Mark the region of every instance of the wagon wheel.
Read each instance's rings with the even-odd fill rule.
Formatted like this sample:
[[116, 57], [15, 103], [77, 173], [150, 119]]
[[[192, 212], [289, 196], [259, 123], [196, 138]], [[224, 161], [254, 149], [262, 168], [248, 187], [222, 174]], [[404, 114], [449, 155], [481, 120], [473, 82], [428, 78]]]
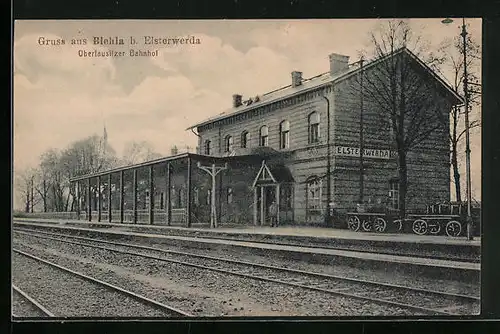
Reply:
[[412, 229], [414, 233], [420, 235], [424, 235], [427, 233], [428, 227], [426, 220], [418, 219], [413, 222]]
[[379, 233], [381, 233], [385, 232], [387, 226], [386, 222], [383, 218], [377, 217], [374, 222], [373, 225], [374, 230]]
[[451, 237], [454, 237], [459, 236], [462, 230], [462, 226], [461, 226], [460, 222], [454, 220], [447, 222], [445, 229], [447, 235]]
[[441, 230], [441, 226], [439, 222], [438, 223], [431, 225], [428, 226], [429, 233], [435, 235], [439, 234], [439, 233]]
[[348, 228], [353, 231], [358, 231], [360, 227], [360, 221], [358, 217], [356, 216], [352, 216], [348, 218]]
[[370, 232], [372, 230], [373, 226], [372, 222], [368, 219], [367, 220], [363, 220], [362, 225], [361, 223], [362, 230], [366, 232]]
[[393, 222], [397, 228], [398, 233], [400, 231], [401, 231], [403, 226], [402, 221], [401, 219], [396, 219], [398, 220], [394, 220]]

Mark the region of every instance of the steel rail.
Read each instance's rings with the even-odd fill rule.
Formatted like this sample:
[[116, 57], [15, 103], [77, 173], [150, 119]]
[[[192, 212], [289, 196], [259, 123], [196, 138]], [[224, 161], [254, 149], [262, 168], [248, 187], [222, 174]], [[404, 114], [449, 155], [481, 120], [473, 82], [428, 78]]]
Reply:
[[[16, 286], [17, 285], [12, 284], [12, 287], [14, 291], [15, 291], [27, 300], [39, 310], [47, 316], [50, 317], [55, 317], [55, 315], [42, 305], [33, 298]], [[16, 317], [15, 315], [12, 316]]]
[[[196, 257], [205, 259], [245, 265], [275, 270], [279, 270], [294, 273], [329, 279], [335, 279], [347, 281], [355, 283], [368, 284], [376, 286], [384, 286], [392, 288], [398, 288], [406, 291], [410, 291], [420, 293], [434, 294], [451, 298], [464, 299], [469, 301], [480, 302], [480, 298], [468, 295], [457, 294], [441, 291], [431, 290], [388, 283], [358, 279], [334, 275], [281, 267], [255, 263], [239, 260], [227, 259], [205, 255], [171, 250], [135, 244], [128, 244], [117, 242], [62, 234], [50, 232], [34, 231], [35, 232], [41, 234], [63, 237], [86, 241], [95, 242], [119, 246], [128, 247], [179, 255]], [[39, 236], [29, 232], [33, 232], [33, 230], [28, 232], [16, 230], [15, 232], [28, 235]], [[48, 239], [70, 243], [74, 243], [70, 241], [56, 238], [48, 237]]]
[[[204, 259], [254, 267], [304, 275], [324, 279], [328, 279], [386, 288], [387, 289], [396, 289], [401, 291], [423, 293], [436, 296], [463, 300], [467, 302], [480, 302], [480, 298], [467, 295], [456, 294], [432, 290], [410, 287], [399, 285], [345, 277], [333, 275], [300, 270], [236, 260], [215, 257], [184, 252], [174, 251], [139, 245], [133, 245], [103, 240], [98, 240], [89, 238], [63, 235], [45, 232], [37, 232], [45, 234], [61, 236], [74, 239], [92, 242], [159, 252], [161, 253], [195, 257], [195, 258]], [[15, 231], [19, 233], [56, 241], [99, 249], [156, 260], [194, 267], [243, 277], [293, 286], [341, 296], [352, 298], [414, 310], [443, 315], [455, 315], [442, 309], [435, 309], [388, 300], [335, 290], [327, 289], [279, 280], [272, 278], [263, 277], [217, 268], [171, 259], [167, 259], [147, 254], [120, 250], [103, 246], [87, 244], [63, 239], [45, 236], [40, 236], [32, 233]]]
[[[242, 238], [237, 238], [217, 236], [196, 236], [174, 235], [168, 235], [171, 236], [176, 236], [197, 238], [201, 239], [233, 241], [242, 242], [248, 242], [260, 244], [271, 244], [280, 246], [303, 247], [318, 249], [336, 250], [343, 251], [348, 251], [362, 253], [373, 253], [373, 250], [361, 249], [354, 247], [337, 247], [339, 246], [332, 247], [328, 245], [300, 244], [300, 243], [259, 240], [250, 240]], [[431, 259], [471, 263], [480, 263], [480, 259], [474, 258], [464, 258], [457, 257], [457, 258], [435, 255], [429, 255], [425, 258]], [[402, 256], [410, 258], [418, 258], [422, 256], [413, 253], [395, 252], [376, 250], [377, 253], [383, 255]], [[51, 224], [47, 224], [47, 227], [43, 226], [45, 228], [60, 228], [60, 226], [56, 226]], [[27, 225], [28, 224], [23, 222], [19, 224]], [[132, 227], [134, 226], [127, 226], [133, 224], [129, 224], [124, 227]], [[33, 226], [39, 227], [42, 225], [34, 225]], [[100, 232], [99, 230], [95, 230], [96, 232]], [[77, 229], [80, 227], [73, 227]]]
[[172, 307], [156, 301], [131, 291], [127, 290], [116, 285], [112, 284], [106, 282], [87, 275], [62, 266], [23, 251], [13, 248], [13, 252], [17, 253], [60, 270], [78, 277], [90, 282], [95, 283], [108, 289], [112, 291], [118, 292], [122, 294], [133, 298], [147, 305], [149, 305], [159, 309], [165, 311], [165, 310], [176, 315], [187, 316], [193, 316], [186, 312]]

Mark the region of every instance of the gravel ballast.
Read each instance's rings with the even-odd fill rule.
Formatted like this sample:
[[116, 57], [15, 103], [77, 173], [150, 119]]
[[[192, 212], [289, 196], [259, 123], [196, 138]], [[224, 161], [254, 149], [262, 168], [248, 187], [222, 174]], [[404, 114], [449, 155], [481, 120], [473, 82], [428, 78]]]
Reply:
[[14, 317], [25, 318], [23, 317], [46, 318], [47, 315], [20, 294], [13, 289], [12, 302], [12, 314]]
[[[340, 290], [344, 293], [355, 294], [363, 294], [363, 295], [426, 308], [431, 308], [437, 310], [450, 309], [452, 313], [467, 314], [479, 314], [479, 301], [472, 302], [468, 300], [458, 299], [456, 297], [439, 295], [426, 289], [422, 291], [410, 291], [405, 288], [401, 288], [394, 286], [386, 286], [378, 284], [369, 284], [365, 281], [355, 281], [331, 277], [329, 278], [306, 275], [302, 273], [295, 273], [278, 269], [258, 267], [251, 265], [256, 262], [238, 263], [224, 261], [219, 257], [206, 258], [206, 255], [199, 255], [205, 257], [196, 257], [192, 253], [188, 255], [172, 253], [164, 253], [159, 250], [134, 248], [131, 246], [122, 246], [107, 244], [100, 242], [91, 242], [86, 240], [82, 243], [86, 244], [140, 254], [146, 256], [156, 256], [162, 259], [169, 260], [186, 262], [201, 266], [206, 266], [216, 269], [268, 278], [307, 286], [335, 291]], [[64, 244], [64, 242], [55, 240], [50, 240], [56, 243]], [[460, 309], [456, 309], [458, 305], [463, 305]], [[282, 266], [278, 268], [286, 268]]]
[[164, 312], [143, 304], [130, 297], [112, 291], [63, 271], [20, 254], [14, 252], [13, 259], [12, 281], [23, 291], [42, 304], [57, 317], [115, 317], [119, 316], [126, 317], [169, 317], [168, 313]]
[[479, 285], [480, 277], [480, 265], [476, 263], [471, 263], [439, 261], [429, 263], [426, 258], [415, 259], [407, 258], [395, 258], [374, 253], [365, 254], [345, 251], [307, 249], [302, 247], [290, 247], [267, 244], [259, 244], [222, 240], [217, 240], [193, 237], [162, 236], [152, 234], [124, 232], [108, 229], [91, 229], [60, 226], [46, 226], [42, 225], [30, 226], [36, 230], [55, 231], [73, 235], [79, 235], [108, 240], [131, 241], [129, 242], [161, 243], [168, 247], [186, 247], [190, 249], [197, 249], [201, 251], [223, 253], [238, 253], [245, 257], [256, 255], [266, 257], [271, 256], [285, 258], [289, 260], [334, 266], [342, 266], [360, 268], [366, 272], [392, 272], [407, 278], [416, 277], [439, 281], [446, 280], [465, 282]]
[[[162, 299], [183, 296], [185, 300], [180, 300], [172, 306], [200, 315], [213, 316], [226, 315], [263, 316], [268, 315], [325, 316], [412, 315], [409, 311], [394, 307], [383, 306], [372, 303], [322, 293], [269, 282], [265, 283], [260, 281], [181, 265], [127, 255], [76, 245], [72, 245], [46, 240], [31, 238], [28, 243], [19, 244], [19, 239], [14, 239], [16, 247], [28, 248], [32, 252], [58, 263], [75, 268], [84, 268], [86, 273], [97, 277], [104, 276], [106, 280], [148, 296], [163, 303]], [[185, 309], [187, 302], [195, 302], [197, 306], [193, 305], [192, 309]]]
[[[263, 255], [249, 254], [247, 251], [235, 249], [230, 251], [224, 249], [220, 250], [201, 247], [187, 247], [167, 245], [153, 241], [129, 240], [125, 236], [122, 240], [112, 240], [114, 241], [133, 245], [134, 244], [162, 249], [179, 251], [215, 257], [221, 257], [234, 260], [244, 260], [251, 263], [277, 266], [332, 275], [379, 282], [423, 289], [479, 297], [480, 293], [480, 287], [479, 282], [475, 283], [464, 282], [453, 278], [432, 279], [427, 277], [400, 271], [389, 266], [380, 270], [369, 269], [331, 263], [320, 264], [318, 263], [311, 263], [272, 254]], [[93, 237], [92, 239], [96, 240], [94, 244], [100, 244], [99, 239], [104, 240], [106, 239]], [[28, 236], [23, 234], [23, 238], [31, 238]], [[68, 240], [76, 240], [68, 236]]]

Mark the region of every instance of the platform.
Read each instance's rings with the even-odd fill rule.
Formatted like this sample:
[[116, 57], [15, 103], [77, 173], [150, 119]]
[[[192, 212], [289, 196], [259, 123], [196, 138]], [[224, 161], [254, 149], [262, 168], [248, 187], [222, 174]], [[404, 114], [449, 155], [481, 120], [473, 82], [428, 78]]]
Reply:
[[470, 241], [463, 237], [456, 237], [425, 235], [408, 234], [398, 233], [384, 233], [356, 232], [345, 229], [341, 229], [318, 227], [297, 227], [283, 226], [279, 227], [257, 226], [259, 227], [246, 226], [230, 228], [224, 227], [214, 229], [193, 227], [189, 228], [176, 226], [156, 225], [142, 224], [95, 222], [91, 222], [79, 220], [44, 219], [36, 218], [14, 218], [15, 221], [57, 223], [93, 225], [112, 226], [116, 227], [137, 228], [146, 229], [151, 231], [156, 230], [160, 233], [166, 231], [179, 231], [192, 233], [232, 235], [235, 236], [242, 235], [283, 236], [309, 238], [322, 238], [371, 241], [392, 242], [444, 245], [451, 245], [480, 247], [481, 243], [480, 237], [475, 237], [475, 239]]

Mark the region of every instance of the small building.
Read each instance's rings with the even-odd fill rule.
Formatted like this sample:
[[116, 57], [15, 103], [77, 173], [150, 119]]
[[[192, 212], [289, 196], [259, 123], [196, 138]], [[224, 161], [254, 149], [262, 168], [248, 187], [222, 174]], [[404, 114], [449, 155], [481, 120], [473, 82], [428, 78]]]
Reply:
[[[333, 205], [340, 210], [353, 210], [363, 193], [364, 202], [384, 203], [395, 209], [399, 206], [398, 169], [394, 141], [394, 133], [389, 121], [381, 121], [382, 114], [376, 104], [364, 99], [356, 88], [361, 75], [368, 76], [396, 56], [412, 63], [412, 70], [429, 82], [429, 111], [442, 113], [444, 124], [428, 134], [407, 156], [408, 193], [407, 206], [410, 210], [430, 203], [450, 200], [449, 127], [448, 114], [453, 106], [461, 103], [461, 97], [405, 47], [392, 54], [362, 66], [349, 65], [349, 57], [336, 54], [329, 55], [330, 71], [305, 80], [299, 71], [291, 72], [291, 84], [277, 90], [245, 99], [239, 94], [233, 94], [232, 108], [211, 118], [193, 125], [188, 130], [196, 131], [198, 138], [197, 153], [186, 153], [91, 175], [78, 176], [71, 180], [78, 183], [80, 205], [88, 219], [119, 221], [144, 221], [161, 224], [210, 224], [213, 200], [217, 222], [221, 224], [267, 224], [268, 208], [273, 201], [277, 202], [280, 222], [299, 224], [322, 224], [327, 206]], [[215, 190], [209, 171], [218, 167], [222, 168], [215, 178]]]

